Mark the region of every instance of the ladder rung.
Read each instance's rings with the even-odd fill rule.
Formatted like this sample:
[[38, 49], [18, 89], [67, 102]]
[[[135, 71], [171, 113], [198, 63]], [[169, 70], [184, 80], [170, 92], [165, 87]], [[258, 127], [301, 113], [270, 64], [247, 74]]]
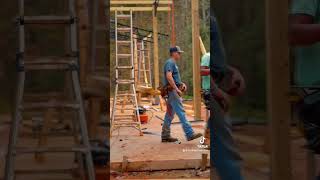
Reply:
[[73, 22], [74, 18], [70, 16], [24, 16], [23, 19], [25, 24], [71, 24]]
[[131, 66], [117, 66], [116, 69], [133, 69], [135, 67]]
[[135, 127], [139, 125], [138, 121], [137, 123], [131, 122], [133, 123], [114, 123], [113, 125], [115, 128], [120, 127]]
[[22, 147], [17, 147], [16, 150], [16, 154], [22, 154], [39, 153], [55, 153], [72, 152], [83, 152], [83, 153], [91, 151], [88, 149], [90, 148], [80, 147], [31, 147], [33, 148], [27, 147], [28, 148]]
[[133, 84], [134, 82], [134, 80], [116, 80], [116, 83], [119, 84]]
[[124, 45], [122, 44], [129, 45], [131, 44], [131, 41], [117, 41], [117, 44]]
[[127, 124], [140, 124], [138, 122], [134, 121], [133, 121], [130, 119], [126, 121], [121, 121], [123, 122], [119, 121], [114, 121], [113, 123], [114, 125]]
[[127, 14], [118, 14], [116, 17], [119, 19], [124, 19], [131, 18], [131, 15]]
[[120, 117], [135, 117], [135, 115], [131, 114], [132, 115], [128, 114], [115, 114], [115, 116]]
[[74, 169], [21, 169], [19, 170], [15, 170], [16, 175], [17, 174], [21, 174], [19, 175], [24, 174], [62, 174], [73, 173], [74, 171]]
[[24, 103], [21, 107], [21, 109], [25, 110], [30, 109], [39, 109], [56, 108], [66, 108], [79, 109], [79, 104], [70, 103], [58, 102], [40, 102], [38, 103]]
[[69, 69], [71, 64], [76, 65], [76, 63], [77, 59], [73, 57], [33, 57], [27, 56], [29, 57], [26, 57], [24, 62], [24, 66], [26, 70], [60, 70]]
[[133, 56], [130, 54], [117, 54], [118, 58], [127, 58]]
[[138, 110], [135, 108], [116, 108], [117, 112], [119, 110], [129, 111], [128, 110], [134, 111], [132, 110]]
[[122, 32], [131, 32], [131, 28], [122, 28], [118, 27], [117, 30], [117, 31]]
[[135, 94], [117, 94], [117, 96], [135, 96]]

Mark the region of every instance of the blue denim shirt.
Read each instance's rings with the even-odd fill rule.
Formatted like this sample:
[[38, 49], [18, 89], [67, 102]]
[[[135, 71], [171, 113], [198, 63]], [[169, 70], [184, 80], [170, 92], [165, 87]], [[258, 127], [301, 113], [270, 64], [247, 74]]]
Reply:
[[178, 67], [176, 63], [173, 59], [171, 59], [171, 58], [167, 60], [164, 66], [163, 71], [164, 75], [163, 82], [164, 85], [168, 85], [169, 83], [166, 77], [166, 73], [168, 72], [172, 72], [173, 78], [175, 82], [175, 83], [177, 86], [181, 84], [181, 79]]

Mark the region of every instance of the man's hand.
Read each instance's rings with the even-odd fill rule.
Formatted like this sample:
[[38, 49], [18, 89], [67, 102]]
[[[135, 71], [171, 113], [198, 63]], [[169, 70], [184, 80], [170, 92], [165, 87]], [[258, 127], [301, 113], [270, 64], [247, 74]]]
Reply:
[[178, 88], [176, 88], [176, 91], [179, 96], [182, 97], [182, 93], [183, 94], [181, 90]]
[[241, 73], [236, 69], [232, 67], [229, 67], [229, 71], [230, 70], [232, 75], [231, 80], [231, 88], [228, 90], [231, 92], [227, 92], [231, 95], [240, 95], [244, 93], [246, 85], [245, 86], [245, 81]]
[[181, 86], [181, 90], [182, 92], [186, 92], [187, 91], [187, 87], [185, 83], [182, 83]]
[[229, 95], [226, 93], [221, 89], [217, 87], [213, 79], [211, 77], [211, 93], [213, 97], [219, 104], [223, 110], [224, 112], [228, 112], [229, 110], [229, 109], [231, 102]]
[[224, 111], [224, 112], [228, 112], [230, 107], [231, 101], [229, 95], [222, 90], [221, 89], [217, 89], [217, 90], [214, 95], [215, 100], [216, 100]]

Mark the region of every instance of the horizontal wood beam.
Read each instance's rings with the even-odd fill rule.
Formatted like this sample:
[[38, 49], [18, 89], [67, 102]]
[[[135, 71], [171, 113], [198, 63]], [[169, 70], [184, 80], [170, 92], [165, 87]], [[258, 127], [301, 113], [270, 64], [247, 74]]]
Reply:
[[[126, 166], [125, 171], [130, 172], [135, 171], [133, 172], [146, 171], [167, 170], [186, 169], [197, 169], [201, 167], [201, 164], [202, 160], [200, 159], [177, 159], [173, 160], [162, 160], [142, 161], [131, 161], [127, 162]], [[123, 166], [123, 162], [111, 162], [110, 165], [110, 169], [116, 171], [121, 171]], [[210, 161], [209, 158], [206, 164], [206, 167], [210, 167]]]
[[[154, 4], [154, 0], [132, 0], [134, 1], [126, 0], [112, 0], [110, 1], [111, 5], [136, 5], [134, 4], [141, 5], [150, 5]], [[172, 4], [172, 1], [168, 0], [164, 0], [166, 1], [159, 1], [160, 6], [161, 5], [165, 5]]]
[[[136, 11], [148, 11], [152, 12], [153, 11], [153, 7], [110, 7], [110, 11], [131, 11], [129, 10]], [[157, 11], [171, 11], [171, 8], [169, 7], [159, 7], [158, 6]]]

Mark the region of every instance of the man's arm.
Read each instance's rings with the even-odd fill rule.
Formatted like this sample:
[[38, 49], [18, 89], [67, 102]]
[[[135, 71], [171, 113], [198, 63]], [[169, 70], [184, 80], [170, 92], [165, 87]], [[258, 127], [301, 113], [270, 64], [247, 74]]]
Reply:
[[166, 77], [168, 81], [171, 86], [172, 87], [177, 91], [180, 96], [181, 94], [182, 93], [176, 85], [172, 75], [172, 73], [173, 72], [169, 71], [167, 72], [166, 73]]
[[304, 14], [291, 14], [289, 18], [289, 43], [294, 46], [297, 45], [311, 45], [320, 41], [320, 24], [314, 24], [314, 17], [310, 15]]
[[211, 79], [211, 93], [215, 100], [219, 103], [221, 107], [224, 111], [225, 112], [227, 112], [229, 110], [230, 102], [231, 102], [229, 96], [221, 89], [217, 86], [212, 77]]

